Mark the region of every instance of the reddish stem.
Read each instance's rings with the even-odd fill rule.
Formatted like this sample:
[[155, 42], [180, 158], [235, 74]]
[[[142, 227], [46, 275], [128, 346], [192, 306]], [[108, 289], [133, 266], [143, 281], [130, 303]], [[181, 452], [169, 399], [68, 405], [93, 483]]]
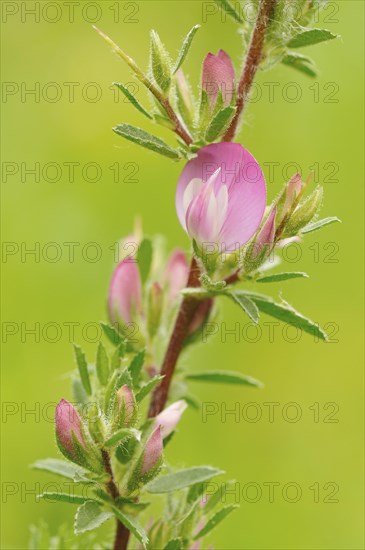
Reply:
[[278, 0], [261, 0], [258, 14], [255, 26], [251, 38], [249, 48], [241, 77], [238, 86], [236, 104], [236, 113], [222, 140], [223, 141], [232, 141], [236, 133], [238, 124], [245, 106], [247, 97], [252, 85], [258, 67], [262, 59], [265, 34], [270, 19], [270, 15], [277, 1]]
[[[166, 403], [171, 382], [174, 373], [178, 358], [183, 346], [184, 341], [188, 333], [189, 328], [201, 301], [187, 296], [182, 300], [165, 356], [160, 373], [164, 378], [154, 392], [152, 398], [148, 416], [153, 417], [160, 413], [163, 409]], [[199, 278], [200, 274], [200, 270], [195, 258], [193, 257], [186, 287], [199, 287], [200, 283]]]

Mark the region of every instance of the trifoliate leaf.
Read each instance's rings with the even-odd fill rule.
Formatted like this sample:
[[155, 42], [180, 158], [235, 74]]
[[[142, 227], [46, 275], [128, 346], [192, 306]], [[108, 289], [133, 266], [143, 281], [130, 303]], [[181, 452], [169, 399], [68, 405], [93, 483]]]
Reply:
[[248, 295], [252, 301], [254, 301], [261, 312], [265, 313], [283, 322], [294, 326], [316, 337], [326, 341], [328, 338], [325, 332], [313, 321], [305, 317], [294, 309], [293, 307], [286, 303], [276, 303], [271, 297], [259, 294], [255, 294], [247, 291], [235, 291], [238, 293], [244, 293]]

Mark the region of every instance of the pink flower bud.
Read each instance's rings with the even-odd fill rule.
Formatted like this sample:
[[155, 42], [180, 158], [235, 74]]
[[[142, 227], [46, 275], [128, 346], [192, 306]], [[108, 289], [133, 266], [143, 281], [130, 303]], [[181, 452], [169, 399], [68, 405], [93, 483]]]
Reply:
[[117, 404], [118, 424], [123, 427], [133, 426], [137, 418], [138, 411], [134, 395], [132, 391], [129, 386], [125, 384], [117, 391]]
[[175, 429], [177, 425], [180, 420], [183, 413], [187, 407], [185, 400], [180, 400], [175, 402], [162, 411], [162, 412], [155, 417], [155, 424], [161, 427], [162, 431], [162, 436], [164, 438], [171, 434]]
[[259, 251], [266, 245], [270, 246], [273, 244], [275, 236], [275, 226], [276, 228], [275, 222], [276, 212], [277, 210], [275, 206], [269, 214], [262, 227], [255, 240], [255, 244]]
[[220, 49], [217, 55], [210, 53], [208, 53], [203, 62], [202, 75], [202, 87], [207, 93], [209, 97], [211, 106], [212, 108], [214, 106], [219, 90], [221, 90], [224, 103], [226, 106], [230, 104], [232, 100], [234, 92], [234, 87], [235, 73], [232, 61], [228, 54]]
[[279, 226], [286, 215], [291, 211], [296, 200], [303, 187], [303, 183], [301, 177], [302, 176], [298, 173], [293, 176], [285, 186], [279, 199], [277, 204], [278, 208], [278, 219], [277, 221]]
[[275, 221], [277, 210], [276, 205], [271, 211], [268, 216], [253, 243], [249, 247], [244, 262], [246, 272], [249, 272], [259, 267], [267, 258], [269, 256], [275, 241], [275, 234], [276, 226]]
[[147, 475], [157, 468], [158, 468], [161, 463], [163, 451], [163, 444], [161, 430], [161, 426], [157, 426], [157, 427], [147, 441], [145, 448], [143, 452], [141, 464], [140, 469], [140, 474], [142, 477]]
[[77, 458], [77, 451], [74, 448], [72, 433], [82, 447], [86, 448], [84, 437], [82, 431], [82, 422], [75, 408], [66, 400], [62, 399], [57, 406], [55, 418], [56, 426], [56, 433], [57, 441], [61, 451], [69, 458]]
[[176, 209], [181, 224], [191, 238], [195, 240], [199, 248], [213, 243], [226, 251], [235, 250], [247, 242], [256, 232], [261, 222], [265, 210], [266, 198], [266, 187], [263, 174], [259, 165], [252, 155], [238, 143], [223, 142], [206, 146], [199, 150], [197, 156], [187, 163], [178, 181], [176, 196]]
[[171, 255], [167, 264], [165, 278], [168, 288], [168, 303], [172, 304], [178, 296], [181, 290], [186, 286], [189, 272], [189, 266], [184, 252], [177, 248]]
[[118, 264], [113, 274], [109, 290], [108, 307], [110, 320], [113, 323], [119, 322], [128, 323], [132, 321], [136, 313], [141, 312], [142, 293], [140, 275], [137, 265], [132, 257], [127, 257]]

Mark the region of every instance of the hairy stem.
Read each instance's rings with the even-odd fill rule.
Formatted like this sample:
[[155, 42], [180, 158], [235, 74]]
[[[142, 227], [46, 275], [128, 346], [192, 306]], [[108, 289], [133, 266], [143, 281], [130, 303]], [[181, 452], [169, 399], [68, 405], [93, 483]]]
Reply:
[[[126, 550], [127, 548], [130, 535], [130, 532], [117, 518], [116, 523], [116, 530], [114, 543], [113, 550]], [[120, 495], [118, 488], [114, 480], [110, 460], [109, 454], [103, 449], [102, 454], [105, 469], [110, 477], [107, 487], [108, 492], [115, 501]]]
[[[188, 297], [184, 297], [181, 303], [180, 307], [171, 336], [160, 372], [164, 377], [160, 384], [156, 388], [153, 394], [149, 411], [148, 416], [153, 417], [160, 413], [163, 409], [167, 400], [170, 386], [177, 362], [191, 323], [199, 306], [199, 301]], [[199, 279], [200, 273], [199, 267], [195, 258], [193, 257], [191, 264], [187, 283], [186, 287], [199, 287], [200, 283]]]
[[259, 10], [254, 29], [251, 38], [242, 74], [238, 86], [236, 104], [236, 113], [231, 123], [224, 136], [222, 141], [232, 141], [235, 135], [242, 114], [245, 107], [248, 94], [250, 90], [257, 70], [262, 58], [265, 35], [268, 25], [270, 15], [277, 1], [278, 0], [260, 0]]

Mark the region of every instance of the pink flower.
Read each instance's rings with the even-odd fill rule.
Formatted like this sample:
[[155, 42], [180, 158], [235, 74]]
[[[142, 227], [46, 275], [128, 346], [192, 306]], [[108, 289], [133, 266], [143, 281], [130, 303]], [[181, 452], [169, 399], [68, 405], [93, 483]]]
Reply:
[[200, 247], [204, 243], [214, 243], [225, 247], [225, 251], [232, 250], [245, 244], [255, 233], [260, 225], [264, 213], [266, 201], [266, 187], [263, 174], [259, 165], [252, 155], [238, 143], [223, 142], [206, 146], [199, 150], [197, 156], [187, 163], [178, 181], [176, 196], [176, 209], [181, 224], [188, 234]]
[[160, 465], [162, 459], [163, 449], [163, 444], [161, 432], [161, 426], [157, 426], [157, 427], [149, 438], [147, 442], [143, 453], [140, 472], [141, 477], [148, 474], [153, 470]]
[[211, 106], [212, 108], [214, 106], [219, 90], [221, 90], [223, 98], [224, 105], [229, 105], [233, 99], [234, 89], [235, 73], [231, 58], [229, 56], [225, 51], [219, 50], [217, 55], [210, 53], [208, 53], [203, 62], [202, 75], [202, 87], [207, 93], [209, 97]]
[[108, 307], [110, 320], [114, 323], [118, 321], [124, 323], [128, 323], [132, 321], [135, 314], [141, 310], [142, 292], [140, 274], [136, 263], [131, 257], [127, 257], [120, 262], [116, 268], [113, 274], [109, 290]]
[[189, 270], [189, 266], [184, 252], [180, 249], [176, 249], [171, 255], [166, 268], [166, 272], [165, 279], [168, 286], [168, 303], [170, 304], [175, 301], [179, 294], [182, 289], [186, 286], [188, 277]]
[[163, 439], [164, 438], [171, 434], [175, 429], [177, 425], [180, 420], [183, 413], [187, 407], [185, 400], [180, 400], [173, 403], [156, 416], [155, 423], [157, 426], [161, 426]]
[[55, 418], [56, 426], [56, 434], [58, 443], [61, 451], [70, 458], [77, 458], [77, 450], [74, 449], [72, 433], [84, 449], [86, 446], [82, 430], [82, 422], [75, 408], [66, 400], [62, 399], [57, 406]]

